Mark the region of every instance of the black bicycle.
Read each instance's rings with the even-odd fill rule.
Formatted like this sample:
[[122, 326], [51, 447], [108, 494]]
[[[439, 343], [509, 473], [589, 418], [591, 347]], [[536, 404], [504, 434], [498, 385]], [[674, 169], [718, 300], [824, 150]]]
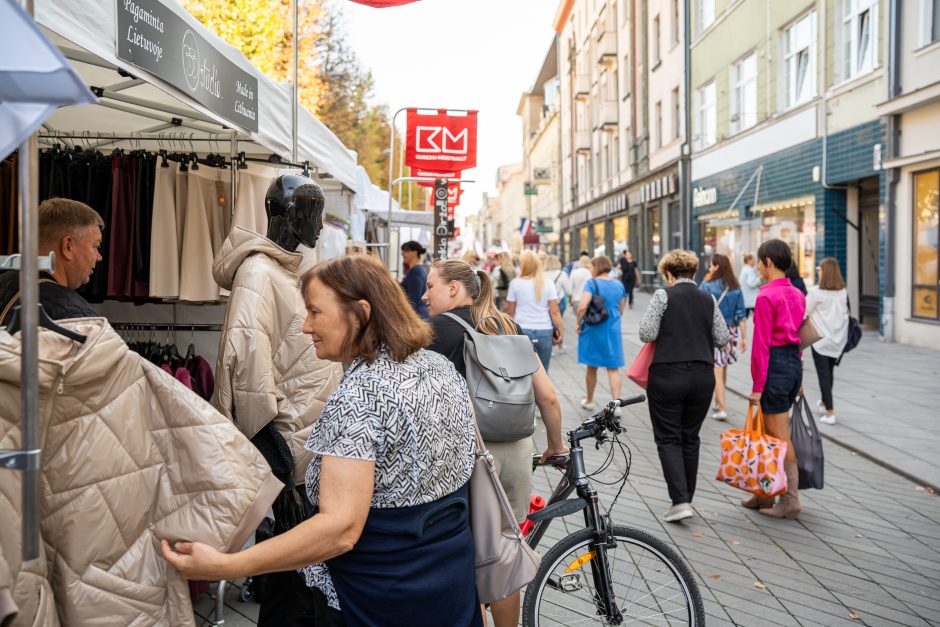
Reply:
[[[525, 540], [535, 549], [553, 519], [583, 511], [585, 528], [568, 535], [544, 553], [539, 571], [526, 589], [523, 608], [523, 627], [565, 626], [586, 624], [619, 625], [630, 623], [701, 626], [705, 624], [703, 603], [697, 584], [684, 560], [667, 544], [648, 533], [611, 522], [609, 513], [620, 494], [629, 474], [630, 450], [617, 436], [625, 432], [616, 414], [618, 408], [645, 401], [645, 396], [641, 394], [612, 401], [602, 410], [568, 433], [570, 456], [550, 458], [543, 464], [554, 466], [564, 473], [545, 508], [528, 516], [534, 524]], [[625, 464], [619, 490], [607, 514], [602, 513], [591, 479], [603, 472], [613, 463], [616, 447], [622, 452]], [[590, 474], [586, 471], [581, 443], [589, 439], [596, 439], [597, 447], [610, 442], [608, 456], [598, 470]], [[537, 454], [533, 459], [533, 469], [540, 464]], [[576, 491], [576, 498], [567, 498]]]

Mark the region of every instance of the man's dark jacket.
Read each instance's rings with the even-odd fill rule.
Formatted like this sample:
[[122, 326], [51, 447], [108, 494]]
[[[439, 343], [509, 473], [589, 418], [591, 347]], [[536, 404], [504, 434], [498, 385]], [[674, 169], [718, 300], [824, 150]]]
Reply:
[[[100, 315], [75, 290], [55, 283], [42, 282], [39, 286], [40, 301], [46, 313], [54, 320], [86, 317]], [[0, 274], [0, 314], [4, 310], [12, 298], [20, 291], [19, 282], [19, 271], [7, 271]], [[39, 275], [44, 279], [53, 279], [50, 274], [44, 272]], [[10, 315], [8, 312], [6, 319], [0, 321], [0, 325], [6, 325]], [[16, 304], [21, 306], [21, 298]]]

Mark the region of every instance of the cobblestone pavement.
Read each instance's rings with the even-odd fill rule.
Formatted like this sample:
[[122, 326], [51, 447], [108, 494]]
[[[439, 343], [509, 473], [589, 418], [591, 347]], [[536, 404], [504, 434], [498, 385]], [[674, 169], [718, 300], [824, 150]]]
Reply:
[[[707, 419], [703, 428], [698, 487], [693, 504], [699, 516], [679, 524], [664, 523], [660, 517], [669, 504], [645, 404], [626, 409], [623, 419], [632, 456], [629, 479], [612, 512], [613, 521], [642, 529], [670, 541], [690, 564], [702, 591], [709, 625], [940, 625], [940, 495], [834, 442], [825, 441], [826, 489], [800, 492], [804, 510], [798, 520], [771, 520], [743, 508], [737, 502], [746, 495], [713, 479], [719, 462], [719, 433], [742, 424], [746, 402], [732, 395], [728, 422]], [[561, 398], [566, 430], [575, 426], [588, 414], [578, 406], [583, 394], [583, 367], [576, 363], [577, 346], [571, 316], [567, 315], [567, 354], [554, 356], [549, 371]], [[932, 388], [924, 383], [929, 372], [921, 362], [909, 375], [895, 369], [890, 375], [896, 383], [879, 384], [876, 403], [894, 403], [900, 416], [924, 409], [924, 394], [937, 394], [936, 377]], [[258, 605], [238, 603], [236, 588], [226, 594], [225, 626], [254, 625]], [[636, 328], [646, 297], [641, 297], [637, 310], [625, 312], [624, 339], [628, 361], [637, 350]], [[554, 521], [540, 549], [581, 527], [578, 515]], [[856, 424], [851, 444], [874, 458], [883, 450]], [[548, 496], [559, 475], [554, 469], [540, 469], [536, 474], [535, 492]], [[732, 373], [732, 387], [747, 392], [746, 356]], [[606, 508], [619, 486], [597, 485]], [[600, 465], [603, 451], [587, 450], [589, 469]], [[597, 400], [609, 397], [605, 375], [600, 374]], [[640, 390], [624, 378], [623, 394]], [[203, 616], [208, 616], [208, 599], [197, 606]], [[614, 480], [620, 472], [610, 467], [605, 479]], [[920, 456], [926, 459], [936, 447], [928, 447]], [[837, 378], [836, 401], [840, 405], [840, 384]], [[885, 360], [883, 353], [863, 358]], [[896, 461], [899, 449], [888, 452]], [[851, 420], [848, 410], [839, 419]], [[540, 429], [536, 441], [545, 443]], [[897, 390], [893, 398], [884, 388]], [[911, 473], [923, 466], [910, 466]]]

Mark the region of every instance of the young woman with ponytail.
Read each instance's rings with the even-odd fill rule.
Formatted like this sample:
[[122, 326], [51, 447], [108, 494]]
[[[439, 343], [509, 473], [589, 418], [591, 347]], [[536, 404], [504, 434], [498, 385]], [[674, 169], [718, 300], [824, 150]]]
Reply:
[[[440, 353], [452, 361], [458, 372], [465, 377], [466, 369], [463, 353], [465, 329], [450, 317], [441, 315], [447, 312], [456, 315], [486, 334], [521, 334], [521, 330], [511, 317], [497, 309], [494, 300], [493, 282], [483, 270], [475, 270], [464, 261], [451, 259], [434, 262], [431, 267], [423, 300], [427, 303], [434, 336], [428, 349]], [[518, 521], [522, 522], [527, 515], [532, 486], [531, 458], [535, 446], [531, 436], [515, 442], [485, 442], [494, 459], [500, 479]], [[544, 367], [540, 364], [533, 378], [535, 397], [546, 431], [547, 447], [543, 453], [543, 458], [568, 452], [562, 441], [560, 404]], [[517, 591], [513, 596], [490, 605], [495, 627], [518, 626], [520, 611], [520, 595]]]

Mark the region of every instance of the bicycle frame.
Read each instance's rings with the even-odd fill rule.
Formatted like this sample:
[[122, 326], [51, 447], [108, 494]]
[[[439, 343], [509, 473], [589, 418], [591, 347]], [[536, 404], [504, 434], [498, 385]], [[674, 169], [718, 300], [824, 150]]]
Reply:
[[[570, 446], [569, 459], [564, 475], [553, 492], [545, 507], [566, 499], [574, 492], [588, 503], [583, 511], [586, 528], [594, 530], [592, 546], [596, 553], [592, 560], [591, 575], [607, 616], [617, 625], [623, 619], [612, 590], [608, 560], [606, 550], [609, 542], [606, 525], [598, 504], [598, 494], [590, 483], [584, 466], [583, 449], [579, 444], [582, 440], [598, 436], [595, 431], [581, 427], [568, 433]], [[535, 549], [544, 535], [552, 518], [536, 522], [525, 539], [531, 548]]]

